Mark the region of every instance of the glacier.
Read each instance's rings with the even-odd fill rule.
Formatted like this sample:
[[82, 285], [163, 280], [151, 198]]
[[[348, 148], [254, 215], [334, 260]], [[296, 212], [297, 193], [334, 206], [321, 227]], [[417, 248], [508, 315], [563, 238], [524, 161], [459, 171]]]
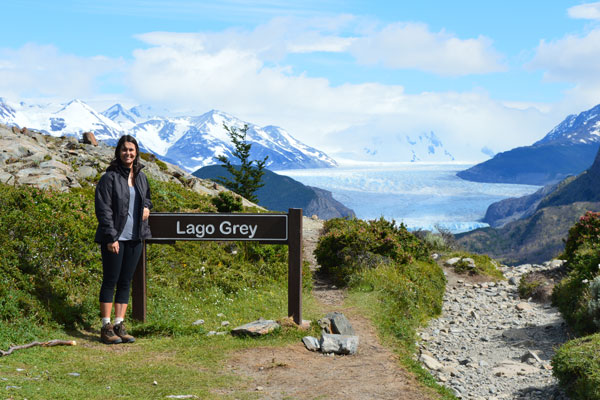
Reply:
[[416, 163], [406, 162], [375, 166], [346, 166], [330, 169], [293, 170], [277, 171], [277, 173], [288, 176], [306, 185], [319, 187], [331, 191], [334, 198], [355, 211], [358, 218], [370, 220], [382, 217], [404, 224], [411, 230], [421, 229], [434, 230], [438, 226], [456, 233], [463, 232], [486, 226], [481, 220], [490, 204], [508, 197], [517, 197], [535, 192], [540, 186], [528, 185], [479, 183], [463, 180], [455, 176], [456, 172], [471, 165], [457, 162], [453, 163]]

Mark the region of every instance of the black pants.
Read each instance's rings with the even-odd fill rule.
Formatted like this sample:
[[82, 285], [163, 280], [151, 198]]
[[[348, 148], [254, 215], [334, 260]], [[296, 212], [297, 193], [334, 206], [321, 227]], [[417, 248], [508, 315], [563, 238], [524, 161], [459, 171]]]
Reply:
[[138, 240], [136, 241], [119, 241], [119, 254], [111, 253], [104, 242], [101, 246], [101, 250], [103, 269], [103, 279], [100, 292], [100, 303], [112, 303], [114, 294], [114, 303], [127, 304], [129, 300], [129, 295], [131, 283], [137, 265], [142, 252], [142, 242]]

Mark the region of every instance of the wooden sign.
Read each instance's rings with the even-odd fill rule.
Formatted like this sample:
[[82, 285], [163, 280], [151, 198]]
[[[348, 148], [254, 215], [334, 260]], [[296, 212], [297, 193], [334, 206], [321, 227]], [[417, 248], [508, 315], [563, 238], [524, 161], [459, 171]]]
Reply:
[[152, 238], [145, 241], [143, 246], [142, 255], [135, 272], [132, 284], [132, 318], [145, 322], [147, 301], [146, 288], [146, 244], [169, 244], [181, 240], [228, 241], [256, 241], [260, 243], [283, 244], [288, 245], [288, 315], [298, 324], [302, 324], [302, 209], [289, 209], [288, 214], [252, 214], [190, 213], [152, 213], [149, 218], [149, 223], [152, 234]]

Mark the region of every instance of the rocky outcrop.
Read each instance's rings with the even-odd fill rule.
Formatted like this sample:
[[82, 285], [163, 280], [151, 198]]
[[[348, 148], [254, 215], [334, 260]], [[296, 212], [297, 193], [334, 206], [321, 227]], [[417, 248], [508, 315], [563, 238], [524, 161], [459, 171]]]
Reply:
[[524, 196], [517, 198], [510, 198], [499, 201], [490, 205], [487, 210], [482, 222], [488, 223], [491, 226], [497, 228], [501, 227], [512, 221], [525, 218], [533, 215], [543, 198], [553, 191], [557, 186], [557, 184], [547, 185], [530, 195]]
[[[45, 189], [53, 189], [63, 191], [79, 187], [85, 182], [94, 182], [104, 171], [114, 156], [114, 148], [100, 142], [97, 146], [80, 142], [75, 137], [54, 137], [24, 128], [20, 130], [0, 124], [0, 182], [8, 184], [29, 185]], [[186, 186], [199, 193], [214, 195], [227, 189], [210, 181], [195, 177], [178, 167], [167, 163], [156, 164], [150, 156], [149, 161], [143, 161], [145, 167], [144, 172], [150, 177], [159, 181], [167, 181]], [[256, 205], [244, 199], [244, 204], [250, 206]]]
[[305, 206], [304, 211], [305, 215], [316, 215], [321, 219], [326, 220], [334, 218], [355, 217], [354, 211], [344, 205], [340, 202], [334, 199], [331, 192], [320, 188], [309, 186], [315, 193], [315, 197]]

